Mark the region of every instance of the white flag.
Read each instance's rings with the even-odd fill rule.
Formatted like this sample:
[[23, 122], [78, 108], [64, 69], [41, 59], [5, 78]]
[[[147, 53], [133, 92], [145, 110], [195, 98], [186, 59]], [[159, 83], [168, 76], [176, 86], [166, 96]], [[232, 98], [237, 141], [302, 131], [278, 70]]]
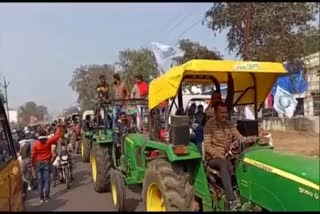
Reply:
[[276, 92], [274, 98], [274, 104], [273, 106], [276, 111], [285, 115], [289, 118], [292, 118], [298, 102], [297, 101], [290, 93], [278, 86], [277, 85]]
[[174, 58], [172, 57], [183, 55], [184, 53], [183, 51], [176, 47], [171, 46], [162, 44], [156, 42], [152, 42], [151, 45], [151, 49], [154, 54], [156, 59], [159, 66], [161, 66], [168, 60]]

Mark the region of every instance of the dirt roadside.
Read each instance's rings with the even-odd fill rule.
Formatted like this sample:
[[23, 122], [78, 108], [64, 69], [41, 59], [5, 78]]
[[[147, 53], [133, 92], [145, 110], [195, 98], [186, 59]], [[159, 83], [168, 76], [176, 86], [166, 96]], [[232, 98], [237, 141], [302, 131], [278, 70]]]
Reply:
[[284, 132], [280, 131], [271, 131], [272, 135], [274, 148], [277, 150], [282, 151], [310, 156], [315, 157], [315, 156], [320, 157], [319, 144], [320, 146], [319, 139], [319, 134], [317, 134], [309, 132], [287, 131]]

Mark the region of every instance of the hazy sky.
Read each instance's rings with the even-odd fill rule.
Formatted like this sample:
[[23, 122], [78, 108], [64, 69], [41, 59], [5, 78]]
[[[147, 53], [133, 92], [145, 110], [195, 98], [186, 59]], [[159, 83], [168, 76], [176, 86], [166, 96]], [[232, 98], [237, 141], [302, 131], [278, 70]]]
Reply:
[[221, 34], [215, 37], [209, 29], [201, 24], [201, 18], [211, 5], [210, 3], [85, 3], [44, 3], [40, 4], [34, 3], [0, 3], [0, 77], [2, 82], [3, 74], [11, 82], [8, 91], [10, 108], [15, 108], [28, 101], [33, 101], [47, 106], [50, 112], [55, 114], [65, 108], [75, 103], [76, 96], [68, 85], [71, 79], [73, 71], [80, 65], [114, 63], [117, 59], [119, 51], [126, 48], [132, 48], [149, 47], [152, 41], [173, 45], [180, 39], [187, 38], [196, 41], [211, 48], [215, 48], [223, 54], [225, 58], [232, 59], [236, 58], [226, 51], [226, 43], [225, 34]]

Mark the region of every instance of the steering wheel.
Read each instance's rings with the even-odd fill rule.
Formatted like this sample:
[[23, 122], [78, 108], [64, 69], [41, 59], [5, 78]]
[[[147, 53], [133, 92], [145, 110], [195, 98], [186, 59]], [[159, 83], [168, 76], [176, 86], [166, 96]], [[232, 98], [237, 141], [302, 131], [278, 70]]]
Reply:
[[273, 147], [266, 143], [265, 143], [259, 139], [250, 144], [244, 144], [239, 141], [233, 143], [233, 145], [229, 151], [228, 152], [227, 160], [228, 158], [231, 162], [235, 160], [236, 160], [235, 166], [237, 166], [239, 162], [242, 158], [244, 154], [251, 150], [253, 146], [257, 145], [261, 147]]

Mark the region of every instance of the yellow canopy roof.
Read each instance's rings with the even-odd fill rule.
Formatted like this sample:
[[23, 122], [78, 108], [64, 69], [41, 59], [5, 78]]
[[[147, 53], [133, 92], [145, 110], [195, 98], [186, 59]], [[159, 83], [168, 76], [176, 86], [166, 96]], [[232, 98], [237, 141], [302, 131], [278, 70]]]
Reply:
[[[162, 102], [177, 95], [178, 89], [184, 76], [189, 75], [209, 75], [215, 77], [220, 83], [227, 83], [227, 73], [230, 72], [234, 80], [234, 91], [242, 91], [250, 86], [254, 86], [252, 78], [250, 74], [251, 73], [256, 77], [257, 89], [257, 103], [261, 104], [265, 99], [272, 87], [274, 83], [279, 76], [287, 73], [287, 71], [281, 63], [265, 62], [241, 61], [215, 60], [191, 60], [179, 66], [173, 67], [161, 76], [151, 81], [149, 88], [149, 109], [152, 109], [157, 106]], [[239, 101], [238, 104], [254, 103], [254, 94], [253, 90], [249, 90]], [[240, 93], [235, 93], [234, 98], [234, 102], [240, 95]]]

